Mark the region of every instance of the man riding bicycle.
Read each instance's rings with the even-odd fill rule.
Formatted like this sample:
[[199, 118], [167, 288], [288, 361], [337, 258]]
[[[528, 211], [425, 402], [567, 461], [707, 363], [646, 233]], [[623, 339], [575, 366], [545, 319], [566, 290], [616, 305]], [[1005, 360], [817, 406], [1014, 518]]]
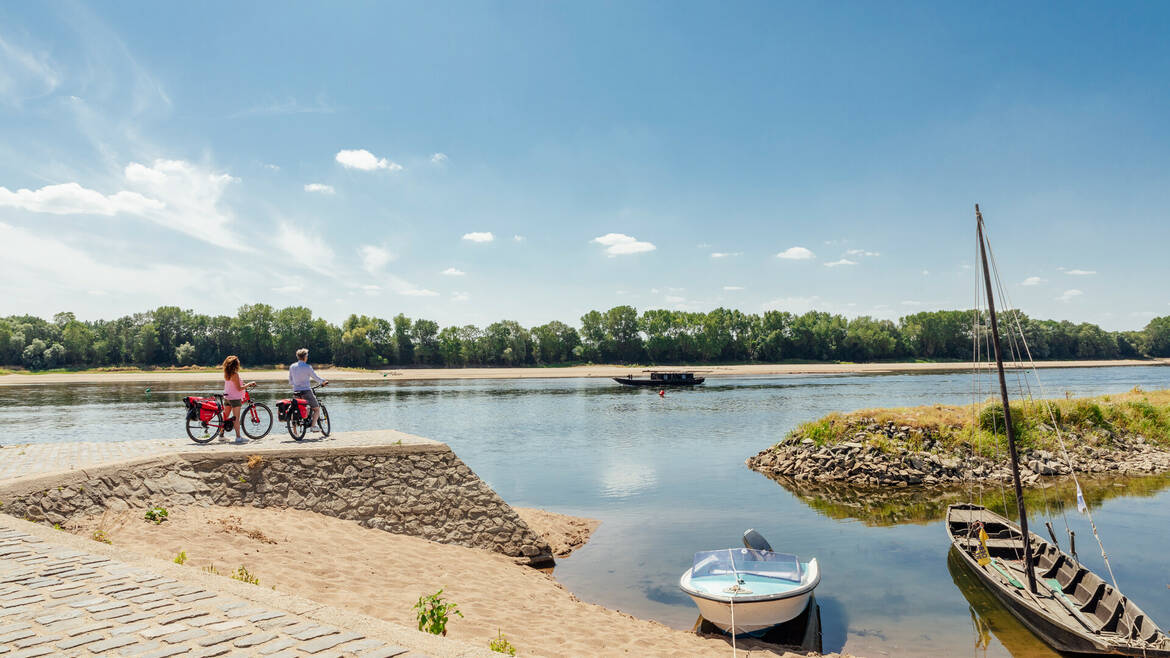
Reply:
[[307, 362], [308, 351], [305, 347], [296, 351], [298, 361], [289, 367], [289, 381], [295, 396], [306, 400], [312, 410], [312, 414], [309, 431], [315, 433], [319, 431], [320, 405], [312, 389], [312, 382], [316, 381], [322, 385], [327, 385], [328, 381], [321, 378]]

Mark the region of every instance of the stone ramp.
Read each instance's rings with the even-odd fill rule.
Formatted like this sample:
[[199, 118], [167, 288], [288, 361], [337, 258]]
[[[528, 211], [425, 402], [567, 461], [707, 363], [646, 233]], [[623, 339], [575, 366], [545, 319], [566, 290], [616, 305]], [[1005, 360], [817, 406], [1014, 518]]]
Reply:
[[16, 519], [0, 519], [0, 658], [44, 656], [188, 656], [255, 655], [276, 658], [342, 656], [369, 658], [399, 656], [491, 656], [488, 650], [442, 638], [234, 580], [150, 558], [119, 555], [114, 548]]
[[194, 454], [227, 451], [253, 452], [260, 449], [311, 447], [342, 448], [385, 445], [398, 442], [402, 445], [439, 445], [439, 442], [392, 430], [334, 432], [327, 438], [311, 434], [301, 441], [294, 441], [284, 430], [283, 425], [274, 422], [273, 430], [262, 439], [238, 445], [226, 440], [218, 440], [205, 444], [198, 444], [186, 438], [98, 442], [64, 442], [0, 445], [0, 482], [36, 475], [58, 473], [168, 454]]

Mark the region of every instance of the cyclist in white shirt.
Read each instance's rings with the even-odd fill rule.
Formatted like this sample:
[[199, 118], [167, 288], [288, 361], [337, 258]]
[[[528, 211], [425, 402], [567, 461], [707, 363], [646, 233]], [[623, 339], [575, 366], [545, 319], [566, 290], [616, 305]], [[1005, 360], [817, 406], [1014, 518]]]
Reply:
[[320, 411], [320, 406], [312, 387], [312, 382], [316, 381], [322, 385], [327, 385], [328, 381], [320, 377], [307, 362], [308, 351], [305, 347], [296, 351], [298, 361], [289, 367], [289, 382], [296, 396], [305, 399], [312, 409], [312, 415], [309, 432], [318, 432]]

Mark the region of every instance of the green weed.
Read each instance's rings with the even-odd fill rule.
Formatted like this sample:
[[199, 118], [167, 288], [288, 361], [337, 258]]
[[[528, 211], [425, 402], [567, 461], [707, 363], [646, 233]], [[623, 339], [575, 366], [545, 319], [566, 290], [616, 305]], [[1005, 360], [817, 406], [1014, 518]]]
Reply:
[[231, 578], [239, 581], [255, 585], [260, 585], [260, 579], [246, 570], [245, 566], [241, 566], [230, 574]]
[[144, 516], [145, 520], [155, 523], [157, 525], [162, 523], [168, 519], [168, 513], [166, 509], [161, 507], [152, 507], [151, 509], [147, 510]]
[[506, 637], [502, 635], [502, 632], [499, 628], [497, 638], [490, 640], [489, 647], [491, 651], [505, 654], [509, 656], [515, 656], [517, 651], [516, 647], [512, 645]]
[[184, 551], [180, 551], [177, 555], [173, 560], [174, 564], [183, 565], [187, 562], [187, 555]]
[[416, 612], [418, 629], [432, 634], [445, 636], [447, 632], [446, 628], [450, 615], [455, 614], [462, 618], [463, 614], [457, 609], [457, 604], [443, 601], [442, 596], [443, 588], [434, 594], [426, 596], [421, 596], [413, 607]]

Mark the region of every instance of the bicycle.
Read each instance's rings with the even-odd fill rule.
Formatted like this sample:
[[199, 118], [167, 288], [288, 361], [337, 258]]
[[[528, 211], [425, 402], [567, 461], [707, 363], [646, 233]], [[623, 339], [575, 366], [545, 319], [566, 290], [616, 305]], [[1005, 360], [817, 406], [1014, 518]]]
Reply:
[[[304, 438], [307, 431], [311, 428], [312, 410], [308, 405], [307, 401], [302, 398], [297, 398], [294, 391], [294, 398], [280, 401], [278, 405], [278, 419], [285, 421], [289, 435], [296, 441], [300, 441]], [[330, 435], [331, 426], [327, 410], [324, 404], [320, 404], [320, 413], [318, 425], [324, 438]], [[324, 383], [311, 387], [314, 392], [323, 387]]]
[[211, 398], [183, 398], [188, 407], [186, 426], [188, 437], [198, 443], [207, 443], [233, 429], [234, 422], [242, 420], [241, 431], [252, 440], [261, 439], [271, 431], [273, 416], [269, 407], [263, 403], [254, 401], [247, 390], [244, 392], [243, 405], [237, 418], [225, 420], [223, 416], [224, 404], [222, 394], [216, 394]]

